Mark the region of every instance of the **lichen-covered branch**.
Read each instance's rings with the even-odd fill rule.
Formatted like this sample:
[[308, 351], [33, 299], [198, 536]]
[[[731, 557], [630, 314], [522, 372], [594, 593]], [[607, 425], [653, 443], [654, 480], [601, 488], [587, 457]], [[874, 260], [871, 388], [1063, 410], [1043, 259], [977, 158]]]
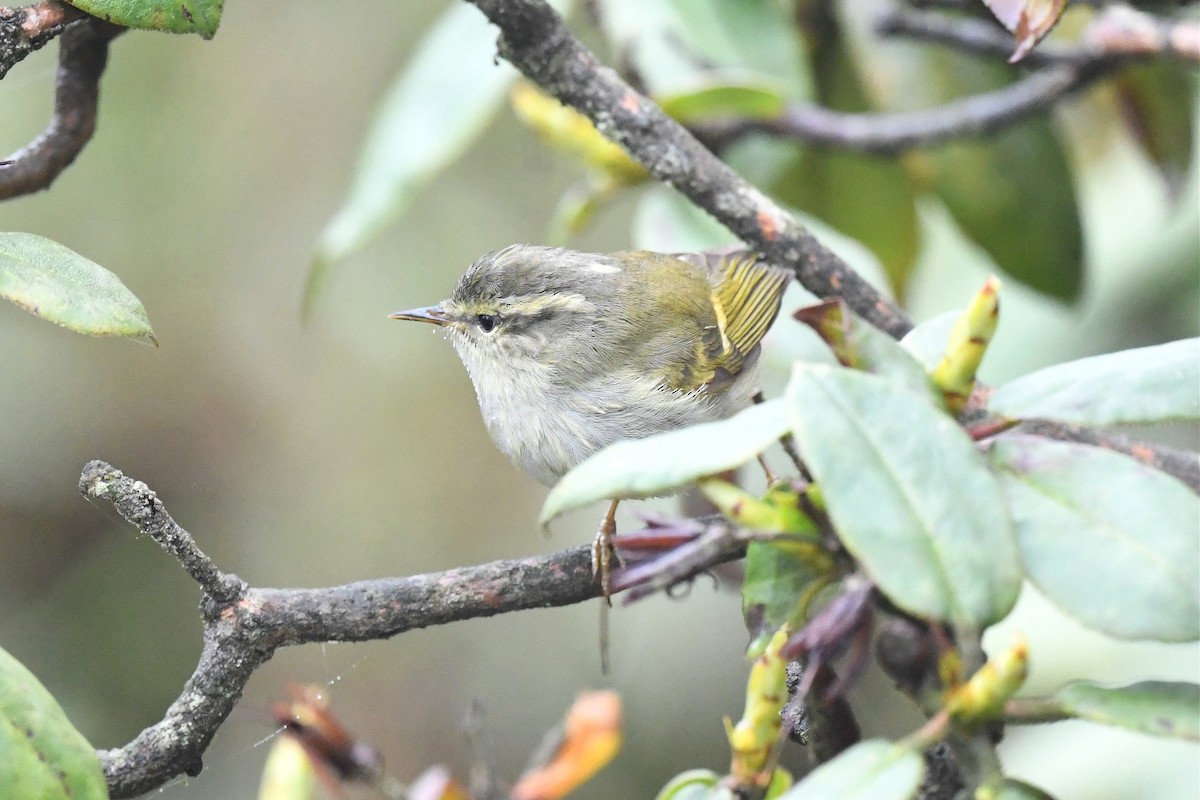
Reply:
[[[123, 747], [99, 752], [112, 798], [130, 797], [150, 791], [181, 773], [198, 774], [205, 749], [238, 700], [250, 676], [282, 646], [331, 641], [353, 642], [383, 639], [409, 630], [528, 609], [565, 606], [598, 597], [601, 592], [592, 575], [590, 546], [529, 558], [503, 561], [415, 576], [374, 580], [317, 589], [255, 588], [220, 570], [202, 553], [189, 533], [174, 522], [153, 490], [104, 462], [94, 461], [85, 466], [79, 488], [87, 497], [111, 502], [127, 520], [174, 555], [206, 592], [202, 604], [204, 643], [199, 662], [180, 694], [161, 719]], [[737, 552], [712, 553], [709, 566], [734, 558]]]
[[85, 16], [84, 12], [57, 0], [49, 0], [24, 7], [0, 7], [0, 80], [13, 66], [63, 32], [67, 24]]

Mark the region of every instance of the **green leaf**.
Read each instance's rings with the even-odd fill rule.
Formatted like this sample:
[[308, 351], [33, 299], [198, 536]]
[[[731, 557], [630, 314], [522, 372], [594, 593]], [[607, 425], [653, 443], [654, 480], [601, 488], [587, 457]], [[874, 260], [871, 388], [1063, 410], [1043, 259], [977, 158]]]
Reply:
[[670, 780], [656, 796], [654, 800], [734, 800], [733, 792], [721, 785], [721, 776], [710, 770], [704, 769], [693, 769], [679, 774]]
[[906, 800], [914, 796], [924, 772], [924, 761], [919, 754], [905, 747], [874, 738], [855, 745], [813, 771], [789, 791], [780, 796], [779, 800]]
[[333, 263], [360, 247], [403, 212], [430, 179], [460, 155], [480, 135], [503, 102], [506, 91], [518, 73], [507, 63], [496, 63], [496, 32], [477, 9], [461, 2], [450, 7], [432, 27], [384, 99], [363, 148], [354, 182], [343, 206], [321, 233], [305, 289], [303, 312], [307, 318]]
[[164, 31], [174, 33], [197, 33], [206, 39], [211, 39], [216, 33], [222, 12], [223, 0], [67, 0], [73, 5], [95, 16], [126, 27]]
[[665, 113], [685, 124], [731, 117], [742, 117], [758, 119], [776, 117], [784, 111], [785, 101], [780, 88], [760, 79], [756, 80], [734, 75], [709, 75], [699, 86], [657, 98], [657, 102]]
[[27, 798], [41, 800], [102, 800], [108, 797], [106, 782], [94, 749], [72, 725], [59, 705], [33, 674], [4, 650], [0, 648], [0, 796], [8, 798]]
[[114, 274], [57, 242], [30, 233], [0, 233], [0, 296], [34, 315], [81, 333], [92, 335], [143, 338], [157, 345], [144, 308], [141, 303]]
[[1191, 683], [1156, 681], [1147, 681], [1116, 688], [1107, 688], [1093, 683], [1080, 681], [1066, 685], [1052, 696], [1064, 713], [1086, 720], [1126, 728], [1151, 735], [1200, 741], [1200, 686]]
[[838, 536], [876, 584], [897, 606], [924, 619], [947, 620], [967, 629], [981, 628], [1005, 616], [1015, 602], [1022, 581], [1019, 561], [1000, 485], [962, 428], [923, 399], [866, 373], [797, 363], [786, 395], [797, 445], [819, 486]]
[[1010, 778], [1006, 778], [994, 800], [1054, 800], [1051, 795], [1025, 782]]
[[1195, 338], [1082, 359], [1042, 369], [997, 388], [987, 406], [995, 413], [1014, 419], [1043, 418], [1092, 425], [1106, 425], [1200, 419], [1200, 339]]
[[605, 5], [602, 20], [607, 39], [614, 49], [632, 60], [653, 95], [668, 94], [686, 90], [713, 69], [732, 69], [781, 82], [785, 95], [806, 97], [808, 84], [798, 41], [793, 35], [787, 10], [780, 4], [755, 0], [610, 0]]
[[797, 319], [814, 329], [829, 346], [840, 363], [845, 366], [879, 375], [894, 385], [931, 400], [940, 407], [943, 403], [941, 393], [933, 386], [927, 373], [915, 359], [891, 337], [858, 317], [838, 298], [802, 308], [795, 315]]
[[540, 522], [545, 524], [562, 513], [604, 499], [650, 497], [673, 493], [699, 478], [738, 467], [755, 457], [783, 435], [788, 428], [787, 411], [781, 399], [775, 399], [748, 408], [729, 419], [687, 427], [641, 439], [619, 441], [594, 454], [567, 473], [551, 490], [542, 508]]
[[1194, 76], [1167, 60], [1144, 64], [1132, 64], [1122, 69], [1112, 81], [1118, 100], [1118, 106], [1134, 138], [1160, 171], [1171, 193], [1178, 196], [1185, 183], [1192, 157], [1195, 137], [1194, 124], [1197, 93]]
[[742, 605], [744, 620], [753, 640], [747, 652], [752, 657], [757, 656], [775, 631], [782, 625], [792, 619], [804, 592], [819, 577], [789, 544], [767, 541], [750, 541], [744, 563], [745, 575], [742, 586]]
[[1000, 469], [1027, 575], [1060, 608], [1093, 628], [1119, 638], [1193, 641], [1200, 637], [1200, 499], [1181, 482], [1125, 456], [1098, 448], [1012, 433], [997, 440], [989, 451], [992, 462]]

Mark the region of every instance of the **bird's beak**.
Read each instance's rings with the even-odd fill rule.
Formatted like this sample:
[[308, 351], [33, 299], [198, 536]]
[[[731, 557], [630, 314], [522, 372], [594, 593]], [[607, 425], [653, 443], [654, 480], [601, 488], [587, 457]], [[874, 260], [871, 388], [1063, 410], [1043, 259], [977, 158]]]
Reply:
[[433, 306], [397, 312], [388, 315], [392, 319], [415, 321], [430, 323], [441, 326], [449, 325], [449, 321], [444, 311], [440, 306]]

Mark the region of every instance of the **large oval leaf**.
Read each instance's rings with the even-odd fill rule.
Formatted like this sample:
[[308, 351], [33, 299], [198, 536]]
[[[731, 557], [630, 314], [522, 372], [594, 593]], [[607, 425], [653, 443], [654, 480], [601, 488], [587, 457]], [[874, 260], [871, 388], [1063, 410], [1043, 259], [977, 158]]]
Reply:
[[1152, 735], [1200, 741], [1200, 685], [1179, 682], [1147, 681], [1121, 687], [1110, 688], [1087, 682], [1081, 681], [1067, 684], [1051, 698], [1065, 714], [1087, 720], [1126, 728]]
[[1000, 485], [962, 429], [924, 399], [872, 375], [820, 365], [797, 364], [786, 397], [798, 448], [820, 487], [837, 534], [883, 592], [900, 607], [920, 617], [950, 621], [971, 628], [981, 628], [1005, 616], [1016, 600], [1021, 581], [1019, 561]]
[[[308, 315], [332, 263], [364, 244], [385, 225], [399, 216], [429, 179], [461, 154], [485, 128], [504, 100], [507, 90], [517, 73], [508, 63], [496, 63], [496, 31], [476, 8], [466, 3], [456, 3], [445, 12], [426, 35], [412, 59], [385, 97], [364, 145], [348, 199], [320, 235], [305, 291], [302, 310]], [[555, 0], [552, 5], [565, 8], [567, 0]]]
[[35, 234], [9, 232], [0, 234], [0, 296], [35, 315], [78, 332], [92, 335], [143, 338], [157, 345], [145, 311], [139, 299], [112, 273], [63, 245]]
[[1082, 359], [1041, 369], [997, 388], [989, 400], [989, 410], [1013, 419], [1045, 418], [1092, 425], [1104, 425], [1200, 419], [1200, 339], [1195, 338]]
[[924, 772], [924, 761], [919, 754], [908, 748], [883, 740], [874, 739], [861, 742], [815, 770], [789, 791], [780, 796], [779, 800], [906, 800], [914, 796]]
[[1000, 468], [1027, 575], [1055, 604], [1087, 625], [1119, 638], [1188, 641], [1200, 638], [1200, 499], [1178, 480], [1117, 453], [1083, 445], [1020, 435], [1005, 435], [991, 447], [990, 458]]
[[671, 493], [702, 477], [738, 467], [755, 457], [788, 431], [787, 411], [781, 398], [753, 406], [726, 420], [697, 425], [641, 439], [620, 441], [598, 452], [572, 469], [552, 488], [539, 515], [542, 525], [565, 512], [602, 499], [652, 497]]
[[33, 674], [4, 650], [0, 648], [0, 798], [36, 798], [40, 800], [105, 800], [108, 796], [106, 782], [94, 749], [72, 725], [59, 705]]
[[224, 0], [67, 0], [73, 5], [95, 16], [126, 27], [155, 30], [177, 33], [197, 33], [207, 40], [215, 35], [221, 15]]

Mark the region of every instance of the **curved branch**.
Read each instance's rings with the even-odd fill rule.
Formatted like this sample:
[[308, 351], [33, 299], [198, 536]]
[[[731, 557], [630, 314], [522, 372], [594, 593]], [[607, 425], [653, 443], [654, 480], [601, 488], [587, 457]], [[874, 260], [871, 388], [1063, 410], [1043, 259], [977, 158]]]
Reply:
[[[590, 545], [547, 555], [504, 561], [408, 577], [372, 580], [319, 589], [251, 588], [234, 576], [220, 572], [199, 549], [189, 533], [172, 520], [156, 494], [145, 483], [130, 478], [106, 463], [95, 461], [84, 467], [79, 488], [87, 497], [109, 500], [124, 518], [175, 556], [203, 589], [204, 644], [198, 664], [179, 695], [160, 720], [123, 747], [98, 752], [113, 798], [131, 797], [154, 789], [180, 773], [199, 774], [203, 752], [242, 694], [250, 675], [282, 646], [331, 641], [354, 642], [387, 638], [409, 630], [528, 609], [564, 606], [599, 597], [600, 589], [593, 579]], [[708, 567], [737, 556], [736, 549], [708, 554]]]
[[819, 297], [841, 296], [857, 314], [897, 338], [913, 327], [906, 314], [887, 299], [825, 247], [789, 213], [741, 177], [649, 99], [635, 91], [572, 35], [559, 15], [542, 0], [469, 0], [500, 28], [500, 54], [545, 91], [586, 115], [604, 135], [621, 145], [658, 180], [671, 185], [772, 261], [794, 270], [800, 283]]
[[738, 119], [727, 122], [693, 126], [692, 130], [704, 141], [717, 149], [749, 133], [761, 133], [866, 153], [884, 155], [964, 137], [991, 134], [1032, 115], [1046, 110], [1063, 98], [1094, 82], [1108, 73], [1113, 65], [1106, 62], [1086, 67], [1065, 65], [1037, 72], [1018, 82], [997, 90], [960, 99], [932, 109], [902, 112], [840, 112], [812, 104], [793, 104], [775, 119]]
[[94, 18], [88, 18], [69, 24], [61, 35], [54, 113], [46, 129], [30, 144], [0, 163], [0, 200], [31, 193], [47, 188], [64, 169], [71, 164], [90, 139], [95, 129], [100, 77], [106, 65], [109, 42], [126, 29]]

